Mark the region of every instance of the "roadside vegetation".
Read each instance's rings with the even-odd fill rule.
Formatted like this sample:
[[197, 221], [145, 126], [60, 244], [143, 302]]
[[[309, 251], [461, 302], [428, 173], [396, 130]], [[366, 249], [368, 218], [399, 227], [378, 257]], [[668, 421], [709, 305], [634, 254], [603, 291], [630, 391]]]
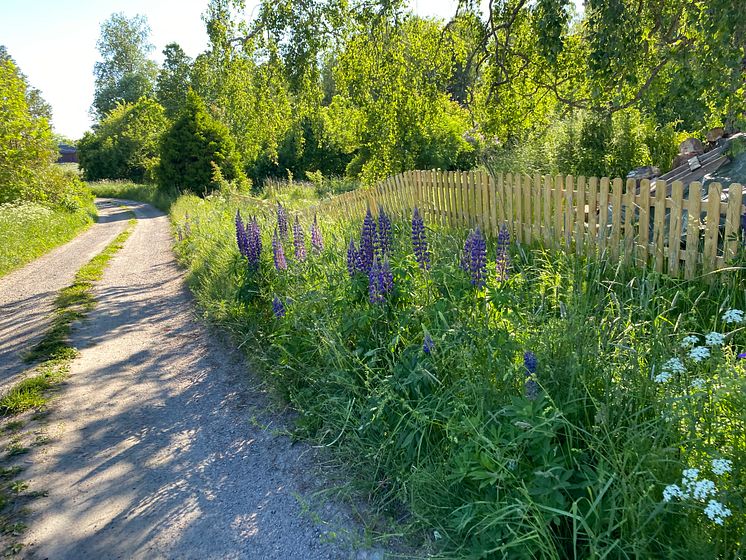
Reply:
[[190, 271], [191, 286], [207, 316], [225, 326], [275, 388], [298, 412], [297, 435], [334, 449], [343, 467], [353, 474], [349, 489], [371, 498], [381, 517], [368, 520], [372, 530], [397, 531], [449, 558], [736, 558], [745, 553], [746, 421], [746, 327], [743, 271], [722, 272], [717, 282], [683, 281], [610, 263], [511, 245], [505, 233], [495, 242], [486, 242], [479, 233], [444, 229], [428, 223], [355, 217], [334, 224], [317, 215], [317, 226], [265, 205], [236, 205], [219, 196], [206, 200], [186, 195], [171, 211], [180, 239], [176, 251]]
[[75, 171], [54, 164], [57, 151], [50, 126], [51, 110], [41, 97], [38, 91], [32, 88], [4, 47], [0, 47], [0, 149], [0, 263], [0, 276], [31, 261], [52, 248], [68, 241], [92, 223], [96, 215], [92, 196]]

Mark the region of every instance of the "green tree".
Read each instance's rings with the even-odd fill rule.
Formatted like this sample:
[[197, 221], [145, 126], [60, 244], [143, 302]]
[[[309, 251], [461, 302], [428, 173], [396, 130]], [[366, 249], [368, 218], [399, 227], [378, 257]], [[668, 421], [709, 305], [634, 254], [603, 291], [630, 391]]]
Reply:
[[147, 57], [154, 47], [149, 42], [150, 27], [145, 16], [137, 15], [129, 19], [123, 13], [115, 13], [101, 25], [101, 31], [97, 46], [102, 59], [96, 62], [94, 67], [95, 85], [94, 99], [91, 112], [99, 121], [118, 104], [134, 102], [144, 96], [153, 95], [158, 65]]
[[23, 75], [8, 55], [0, 57], [0, 203], [21, 199], [45, 199], [44, 173], [50, 168], [56, 154], [55, 147], [47, 118], [32, 111], [28, 95], [29, 87]]
[[177, 119], [163, 136], [160, 146], [160, 165], [158, 169], [158, 181], [161, 188], [166, 189], [174, 188], [185, 189], [204, 196], [220, 186], [221, 179], [233, 182], [241, 188], [245, 188], [247, 180], [239, 164], [239, 159], [229, 132], [225, 126], [210, 116], [203, 102], [195, 92], [189, 91], [184, 109]]
[[165, 110], [168, 117], [174, 119], [185, 103], [191, 80], [190, 76], [191, 72], [192, 61], [177, 43], [169, 43], [163, 51], [164, 63], [158, 73], [156, 88], [156, 97]]
[[154, 171], [158, 163], [160, 138], [167, 128], [168, 122], [163, 107], [151, 98], [143, 97], [136, 102], [119, 104], [95, 127], [93, 132], [87, 132], [79, 143], [80, 165], [88, 180], [111, 179], [127, 179], [138, 182], [154, 180]]

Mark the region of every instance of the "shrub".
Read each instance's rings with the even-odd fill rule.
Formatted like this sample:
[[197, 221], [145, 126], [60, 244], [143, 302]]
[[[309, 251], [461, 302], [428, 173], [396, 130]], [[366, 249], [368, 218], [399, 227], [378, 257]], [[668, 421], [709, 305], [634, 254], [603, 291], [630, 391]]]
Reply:
[[95, 128], [93, 132], [87, 132], [79, 144], [80, 156], [80, 165], [84, 172], [86, 180], [114, 179], [125, 179], [139, 182], [152, 181], [155, 168], [158, 162], [160, 138], [167, 126], [167, 121], [163, 107], [151, 98], [143, 97], [136, 102], [117, 105]]
[[204, 195], [220, 187], [222, 179], [236, 183], [240, 189], [248, 188], [248, 181], [239, 165], [239, 159], [227, 128], [209, 115], [203, 102], [195, 92], [190, 91], [183, 111], [163, 137], [160, 146], [160, 164], [157, 175], [159, 186], [164, 189], [178, 188]]

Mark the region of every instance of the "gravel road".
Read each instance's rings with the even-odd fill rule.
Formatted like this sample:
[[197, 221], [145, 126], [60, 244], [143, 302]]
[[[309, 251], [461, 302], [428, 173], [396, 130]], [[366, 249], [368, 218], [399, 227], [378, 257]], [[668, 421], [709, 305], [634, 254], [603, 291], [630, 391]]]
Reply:
[[[33, 451], [24, 475], [33, 491], [46, 490], [48, 495], [33, 501], [24, 539], [28, 558], [60, 560], [154, 558], [193, 559], [304, 559], [383, 558], [382, 551], [354, 551], [351, 545], [357, 530], [340, 508], [328, 503], [321, 516], [335, 518], [333, 525], [319, 526], [301, 512], [296, 496], [314, 487], [314, 452], [303, 444], [293, 444], [274, 429], [282, 427], [282, 417], [267, 416], [268, 397], [248, 371], [240, 355], [194, 317], [194, 306], [172, 253], [168, 217], [146, 204], [126, 202], [138, 215], [138, 225], [122, 250], [114, 257], [94, 292], [99, 303], [87, 321], [74, 329], [74, 343], [82, 351], [51, 409], [47, 424], [51, 442]], [[53, 267], [38, 265], [37, 274], [51, 274]], [[331, 530], [348, 537], [334, 539]], [[255, 413], [261, 421], [249, 421]]]
[[132, 215], [112, 201], [100, 200], [97, 204], [99, 215], [99, 221], [66, 245], [59, 247], [22, 268], [0, 278], [0, 394], [21, 379], [23, 371], [27, 368], [20, 358], [20, 353], [30, 347], [44, 332], [48, 326], [55, 296], [59, 290], [72, 283], [75, 273], [94, 256], [104, 249], [113, 238], [126, 228], [127, 221]]

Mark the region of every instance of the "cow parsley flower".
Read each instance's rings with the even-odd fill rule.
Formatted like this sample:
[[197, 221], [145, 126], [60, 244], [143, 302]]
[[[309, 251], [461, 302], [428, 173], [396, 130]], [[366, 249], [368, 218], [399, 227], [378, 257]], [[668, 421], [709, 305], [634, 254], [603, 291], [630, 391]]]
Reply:
[[677, 357], [673, 357], [663, 364], [662, 369], [667, 370], [673, 373], [685, 373], [686, 369], [681, 359]]
[[724, 525], [724, 519], [732, 515], [731, 510], [716, 500], [710, 500], [704, 512], [710, 520], [719, 525]]
[[725, 338], [722, 334], [715, 332], [709, 332], [705, 337], [705, 341], [708, 346], [719, 346], [723, 344]]
[[704, 379], [702, 378], [695, 378], [691, 383], [691, 388], [701, 390], [705, 388], [706, 383]]
[[699, 343], [699, 338], [694, 335], [690, 335], [683, 338], [680, 346], [683, 348], [690, 348]]
[[743, 310], [735, 309], [729, 309], [725, 311], [722, 317], [723, 322], [728, 323], [743, 323], [745, 319], [745, 315]]
[[690, 469], [685, 469], [682, 473], [683, 478], [683, 482], [686, 487], [689, 481], [696, 481], [699, 476], [699, 469], [693, 468], [688, 468]]
[[669, 371], [665, 370], [658, 374], [654, 377], [654, 381], [657, 383], [666, 383], [671, 380], [673, 374]]
[[712, 459], [712, 469], [714, 474], [718, 475], [722, 475], [728, 473], [732, 471], [732, 461], [725, 459]]
[[703, 346], [697, 346], [692, 348], [689, 353], [689, 357], [696, 362], [700, 362], [709, 357], [710, 355], [710, 351], [707, 347]]
[[666, 502], [670, 502], [674, 498], [682, 499], [685, 497], [680, 488], [677, 484], [670, 484], [664, 489], [663, 494], [663, 500]]
[[713, 481], [707, 479], [703, 479], [695, 482], [691, 490], [692, 497], [697, 500], [704, 501], [707, 497], [716, 495], [716, 489], [715, 485]]

